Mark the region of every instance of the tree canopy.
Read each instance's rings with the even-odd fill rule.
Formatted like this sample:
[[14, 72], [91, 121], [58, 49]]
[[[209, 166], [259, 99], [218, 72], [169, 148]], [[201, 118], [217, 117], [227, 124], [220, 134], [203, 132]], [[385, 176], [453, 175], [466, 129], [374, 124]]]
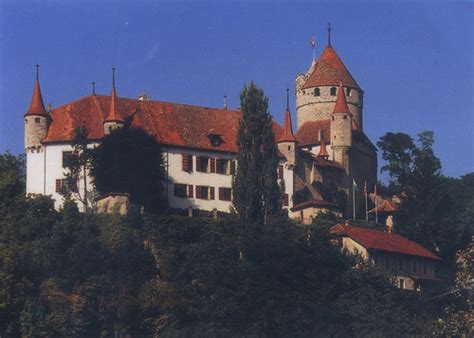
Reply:
[[242, 115], [239, 125], [237, 140], [238, 151], [237, 158], [238, 167], [233, 183], [233, 202], [240, 220], [249, 228], [253, 228], [269, 220], [280, 212], [281, 206], [280, 188], [277, 182], [278, 159], [273, 126], [272, 118], [268, 110], [268, 100], [263, 91], [252, 82], [243, 88], [240, 96]]
[[95, 186], [99, 194], [113, 193], [130, 193], [130, 202], [142, 206], [149, 212], [159, 212], [166, 207], [166, 198], [163, 185], [165, 175], [161, 149], [155, 138], [141, 129], [124, 127], [113, 131], [108, 135], [104, 137], [99, 147], [95, 149], [91, 169], [91, 174]]

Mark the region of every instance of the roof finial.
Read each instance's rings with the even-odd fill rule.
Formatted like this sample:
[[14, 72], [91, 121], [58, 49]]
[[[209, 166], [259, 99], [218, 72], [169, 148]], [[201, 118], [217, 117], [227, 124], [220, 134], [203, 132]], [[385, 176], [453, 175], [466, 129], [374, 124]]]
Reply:
[[39, 64], [36, 64], [36, 80], [39, 81]]
[[289, 111], [289, 89], [287, 85], [286, 92], [286, 110]]
[[115, 68], [113, 65], [112, 70], [112, 85], [114, 89], [115, 87]]
[[94, 82], [92, 82], [92, 95], [96, 96], [94, 95], [96, 95], [95, 87], [96, 83]]
[[223, 104], [224, 109], [228, 110], [227, 109], [227, 97], [225, 94], [223, 98], [224, 98], [224, 106]]
[[329, 22], [328, 24], [328, 29], [327, 27], [328, 33], [328, 46], [331, 46], [331, 26]]

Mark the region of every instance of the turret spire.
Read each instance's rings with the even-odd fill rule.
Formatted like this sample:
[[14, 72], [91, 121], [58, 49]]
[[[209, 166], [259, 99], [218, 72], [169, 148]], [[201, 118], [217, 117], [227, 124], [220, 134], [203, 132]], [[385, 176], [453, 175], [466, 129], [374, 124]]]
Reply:
[[335, 107], [333, 111], [333, 114], [340, 113], [344, 113], [351, 114], [351, 113], [348, 107], [346, 99], [343, 84], [341, 80], [340, 85], [338, 90], [337, 97]]
[[293, 133], [292, 128], [291, 113], [289, 109], [289, 90], [288, 87], [286, 91], [287, 93], [287, 104], [285, 114], [284, 127], [284, 131], [280, 138], [279, 137], [278, 142], [296, 142], [296, 139]]
[[47, 113], [44, 104], [41, 92], [39, 81], [39, 65], [36, 65], [36, 79], [34, 87], [34, 90], [32, 98], [31, 103], [28, 110], [25, 114], [25, 116], [28, 115], [36, 115], [47, 116]]
[[331, 26], [329, 22], [328, 24], [328, 29], [327, 27], [328, 33], [328, 46], [331, 46]]
[[286, 91], [286, 111], [289, 111], [289, 89], [287, 86]]
[[115, 85], [115, 67], [113, 67], [112, 70], [112, 85], [111, 102], [109, 114], [105, 121], [106, 122], [116, 122], [123, 123], [123, 119], [119, 116], [117, 106], [117, 99]]

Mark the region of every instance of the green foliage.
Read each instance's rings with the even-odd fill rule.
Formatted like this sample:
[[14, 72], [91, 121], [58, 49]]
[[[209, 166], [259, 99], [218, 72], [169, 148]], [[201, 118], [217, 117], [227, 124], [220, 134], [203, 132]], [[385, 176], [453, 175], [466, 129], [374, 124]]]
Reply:
[[[73, 150], [65, 166], [65, 177], [67, 184], [62, 187], [61, 193], [68, 201], [73, 197], [81, 201], [85, 211], [87, 211], [94, 197], [91, 191], [88, 190], [87, 178], [87, 174], [90, 168], [93, 150], [88, 145], [88, 130], [83, 126], [75, 128], [73, 137], [71, 144]], [[83, 188], [80, 191], [78, 188], [81, 183]]]
[[15, 202], [16, 198], [24, 193], [25, 185], [25, 158], [23, 154], [17, 157], [8, 152], [0, 155], [0, 206], [8, 206]]
[[102, 139], [102, 144], [94, 151], [91, 173], [95, 187], [100, 194], [112, 192], [130, 193], [130, 202], [144, 207], [147, 212], [159, 212], [166, 208], [166, 200], [163, 187], [164, 173], [164, 168], [161, 149], [154, 137], [149, 135], [143, 129], [127, 128], [121, 128], [113, 131]]
[[281, 193], [277, 181], [277, 175], [278, 159], [274, 133], [272, 128], [273, 124], [271, 115], [268, 111], [268, 99], [264, 94], [263, 90], [257, 87], [252, 81], [249, 86], [245, 86], [241, 93], [242, 118], [239, 124], [237, 139], [237, 145], [239, 150], [237, 155], [238, 169], [233, 182], [233, 202], [240, 219], [247, 228], [246, 232], [251, 232], [261, 224], [267, 222], [281, 211]]

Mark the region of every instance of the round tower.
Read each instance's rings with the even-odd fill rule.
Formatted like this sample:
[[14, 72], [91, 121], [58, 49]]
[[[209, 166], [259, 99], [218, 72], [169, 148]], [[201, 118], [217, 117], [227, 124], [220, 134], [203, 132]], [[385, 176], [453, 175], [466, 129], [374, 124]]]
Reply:
[[41, 141], [47, 134], [49, 122], [49, 116], [44, 105], [39, 82], [39, 64], [36, 67], [36, 79], [31, 103], [28, 110], [24, 116], [24, 120], [25, 130], [24, 134], [25, 150], [27, 152], [38, 152], [42, 150], [42, 146]]
[[341, 81], [338, 92], [336, 103], [333, 111], [331, 115], [330, 123], [331, 147], [334, 153], [333, 156], [334, 160], [345, 167], [347, 174], [349, 171], [349, 160], [348, 153], [349, 149], [352, 145], [352, 131], [353, 117], [346, 100], [346, 96], [344, 92], [344, 88]]
[[359, 130], [363, 131], [363, 120], [362, 116], [363, 104], [363, 91], [349, 72], [332, 46], [330, 40], [330, 29], [329, 34], [328, 45], [323, 51], [319, 59], [314, 61], [311, 67], [307, 73], [296, 78], [296, 101], [297, 123], [299, 129], [305, 121], [326, 120], [330, 119], [336, 102], [337, 94], [337, 88], [342, 80], [347, 104], [353, 117], [355, 126]]

